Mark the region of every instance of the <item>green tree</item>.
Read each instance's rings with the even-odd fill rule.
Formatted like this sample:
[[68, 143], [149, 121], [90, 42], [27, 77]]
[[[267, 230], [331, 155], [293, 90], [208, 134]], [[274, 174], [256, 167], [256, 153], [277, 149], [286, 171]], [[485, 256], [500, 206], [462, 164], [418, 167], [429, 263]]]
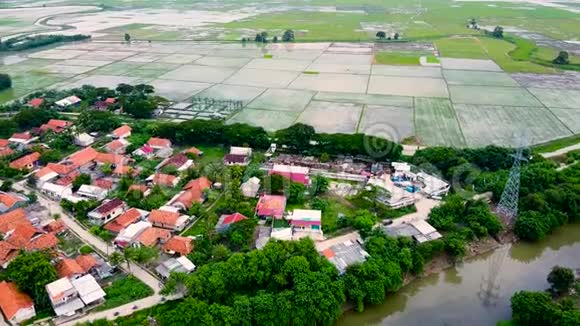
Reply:
[[569, 55], [567, 51], [560, 51], [558, 55], [552, 62], [555, 64], [561, 65], [565, 65], [570, 63], [569, 59]]
[[547, 225], [545, 215], [539, 212], [533, 211], [523, 211], [518, 217], [514, 226], [514, 233], [519, 237], [524, 240], [532, 241], [536, 241], [544, 238], [549, 230], [549, 226]]
[[265, 193], [274, 194], [280, 194], [284, 193], [284, 185], [286, 181], [285, 181], [284, 177], [283, 177], [279, 175], [273, 174], [263, 178], [262, 183], [262, 188], [267, 192]]
[[81, 174], [74, 179], [72, 184], [73, 188], [72, 187], [73, 191], [77, 191], [82, 185], [90, 185], [92, 181], [90, 175], [86, 174], [82, 173], [84, 174]]
[[306, 189], [306, 187], [301, 183], [292, 182], [289, 187], [287, 193], [287, 199], [289, 204], [303, 204], [304, 202], [304, 196]]
[[311, 147], [310, 142], [316, 134], [314, 128], [311, 126], [299, 123], [298, 123], [284, 129], [277, 131], [276, 136], [282, 144], [289, 146], [297, 150], [302, 151]]
[[499, 26], [496, 26], [492, 32], [491, 35], [496, 38], [503, 38], [503, 27]]
[[13, 183], [11, 180], [4, 180], [0, 186], [0, 191], [6, 192], [11, 191]]
[[83, 130], [89, 132], [109, 132], [121, 125], [120, 118], [119, 120], [118, 116], [108, 111], [84, 110], [80, 114], [76, 123], [77, 126]]
[[158, 249], [153, 247], [142, 246], [140, 247], [127, 247], [124, 251], [129, 259], [141, 264], [145, 264], [150, 262], [158, 258], [159, 254]]
[[33, 127], [38, 127], [43, 124], [49, 121], [50, 119], [57, 118], [57, 114], [54, 110], [46, 109], [37, 109], [27, 108], [19, 111], [13, 118], [13, 119], [18, 125], [21, 129], [29, 129]]
[[285, 42], [292, 42], [295, 40], [295, 36], [294, 31], [289, 29], [285, 31], [282, 37], [282, 41]]
[[0, 138], [8, 138], [14, 133], [18, 131], [18, 126], [16, 122], [14, 120], [10, 119], [0, 119]]
[[125, 42], [129, 43], [131, 41], [131, 37], [129, 33], [125, 33], [124, 36], [124, 38]]
[[4, 277], [9, 280], [15, 282], [19, 289], [31, 296], [36, 306], [37, 311], [50, 308], [50, 302], [44, 286], [58, 279], [56, 270], [50, 262], [50, 257], [45, 252], [36, 252], [21, 252], [8, 266], [5, 272]]
[[386, 37], [386, 33], [383, 31], [379, 31], [376, 33], [376, 37], [381, 40], [384, 40]]
[[57, 162], [61, 160], [62, 159], [62, 155], [59, 151], [53, 150], [46, 150], [42, 152], [40, 157], [39, 160], [43, 165], [45, 165], [52, 162]]
[[561, 294], [567, 293], [571, 289], [575, 282], [575, 275], [573, 270], [569, 268], [558, 266], [554, 266], [549, 274], [547, 278], [548, 283], [551, 285], [551, 289], [556, 293]]
[[313, 196], [317, 196], [321, 194], [323, 194], [327, 192], [330, 184], [328, 179], [324, 177], [321, 175], [317, 175], [313, 178], [311, 188], [312, 194]]
[[0, 91], [7, 89], [12, 87], [12, 81], [10, 75], [2, 73], [0, 73]]
[[393, 37], [394, 40], [398, 40], [400, 38], [400, 34], [397, 32], [396, 32]]
[[356, 213], [353, 219], [353, 227], [359, 231], [363, 237], [366, 237], [372, 230], [375, 223], [375, 217], [369, 211], [365, 210], [360, 210], [356, 212]]
[[111, 265], [115, 267], [121, 265], [124, 261], [125, 259], [123, 255], [117, 251], [116, 251], [109, 255], [109, 261], [111, 264]]

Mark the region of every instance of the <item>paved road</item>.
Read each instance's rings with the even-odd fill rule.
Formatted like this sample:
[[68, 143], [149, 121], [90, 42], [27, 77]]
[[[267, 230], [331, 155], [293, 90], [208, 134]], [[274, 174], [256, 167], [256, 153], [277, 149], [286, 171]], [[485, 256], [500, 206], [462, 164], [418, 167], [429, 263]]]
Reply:
[[[118, 307], [104, 311], [89, 314], [81, 318], [62, 324], [67, 326], [103, 318], [114, 319], [120, 316], [124, 316], [129, 315], [135, 311], [151, 307], [163, 302], [162, 296], [158, 294], [161, 290], [161, 284], [159, 280], [141, 267], [131, 262], [130, 265], [130, 271], [126, 270], [126, 263], [119, 266], [132, 274], [153, 289], [155, 294], [149, 297]], [[51, 215], [59, 214], [61, 219], [68, 229], [84, 241], [103, 253], [109, 254], [117, 249], [109, 245], [104, 241], [89, 232], [79, 224], [76, 220], [72, 218], [61, 208], [59, 204], [47, 198], [43, 195], [37, 192], [39, 203], [47, 208]], [[13, 188], [17, 190], [28, 191], [23, 185], [25, 181], [14, 184]], [[133, 309], [134, 305], [139, 308]], [[171, 298], [178, 298], [176, 296]]]
[[541, 153], [541, 155], [545, 158], [549, 158], [563, 155], [569, 152], [576, 150], [580, 150], [580, 143], [578, 144], [577, 144], [565, 147], [555, 151], [546, 153]]

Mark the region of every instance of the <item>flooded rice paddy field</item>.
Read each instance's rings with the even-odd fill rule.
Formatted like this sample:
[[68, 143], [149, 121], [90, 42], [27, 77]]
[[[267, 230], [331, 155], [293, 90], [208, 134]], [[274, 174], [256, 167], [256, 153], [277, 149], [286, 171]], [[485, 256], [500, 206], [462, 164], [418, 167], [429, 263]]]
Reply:
[[[415, 134], [425, 145], [481, 146], [489, 144], [511, 145], [515, 131], [524, 127], [530, 130], [535, 144], [572, 135], [580, 130], [580, 91], [571, 80], [579, 77], [573, 73], [548, 77], [529, 74], [508, 74], [491, 60], [441, 58], [441, 67], [373, 65], [374, 46], [369, 43], [302, 43], [257, 45], [253, 43], [179, 42], [136, 42], [131, 44], [94, 41], [67, 45], [22, 55], [4, 57], [0, 70], [13, 76], [15, 89], [0, 94], [0, 100], [9, 100], [46, 87], [63, 89], [88, 85], [114, 87], [120, 83], [147, 83], [154, 86], [160, 95], [177, 102], [190, 102], [193, 97], [241, 101], [244, 109], [229, 118], [228, 122], [242, 122], [261, 126], [268, 130], [284, 128], [298, 122], [310, 124], [319, 132], [366, 133], [400, 141]], [[172, 111], [171, 120], [188, 120], [193, 116], [188, 112]]]

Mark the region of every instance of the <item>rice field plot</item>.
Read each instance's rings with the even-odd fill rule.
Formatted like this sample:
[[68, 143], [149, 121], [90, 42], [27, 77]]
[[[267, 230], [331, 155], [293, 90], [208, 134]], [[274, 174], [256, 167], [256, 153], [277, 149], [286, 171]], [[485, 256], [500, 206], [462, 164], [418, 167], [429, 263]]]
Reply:
[[467, 85], [449, 85], [450, 97], [454, 104], [466, 104], [489, 105], [517, 106], [540, 107], [543, 105], [537, 100], [524, 88], [512, 87], [473, 86]]
[[125, 58], [123, 61], [131, 62], [148, 63], [156, 61], [164, 57], [164, 54], [150, 53], [138, 53], [138, 54]]
[[103, 75], [112, 75], [121, 76], [126, 74], [144, 65], [143, 63], [127, 62], [116, 62], [109, 65], [104, 66], [92, 71], [92, 74]]
[[350, 103], [337, 103], [312, 101], [298, 119], [299, 122], [313, 126], [316, 131], [320, 133], [355, 133], [357, 128], [363, 107], [362, 105]]
[[444, 69], [469, 70], [490, 71], [494, 71], [501, 72], [502, 70], [494, 61], [490, 60], [464, 59], [454, 58], [449, 58], [443, 57], [440, 58], [441, 64]]
[[125, 76], [118, 76], [96, 75], [92, 75], [65, 85], [59, 88], [64, 89], [78, 88], [84, 85], [91, 85], [95, 87], [105, 87], [115, 89], [120, 83], [131, 84], [136, 84], [140, 82], [140, 78]]
[[378, 105], [413, 108], [414, 104], [412, 97], [379, 95], [367, 94], [332, 92], [319, 92], [314, 96], [314, 100], [330, 102], [353, 103], [371, 105]]
[[580, 108], [575, 109], [565, 108], [549, 108], [550, 111], [569, 129], [576, 134], [580, 134]]
[[181, 101], [185, 100], [213, 85], [208, 83], [191, 82], [185, 81], [178, 81], [159, 79], [157, 79], [149, 83], [151, 85], [155, 88], [155, 93], [161, 96], [174, 101]]
[[93, 66], [76, 66], [61, 64], [53, 64], [41, 68], [42, 72], [58, 74], [84, 74], [97, 68]]
[[69, 79], [72, 76], [68, 75], [49, 74], [30, 71], [11, 75], [12, 81], [12, 88], [0, 92], [0, 104], [23, 96], [29, 93], [42, 88], [48, 87], [59, 82]]
[[332, 73], [355, 74], [363, 74], [368, 75], [371, 71], [371, 65], [369, 64], [364, 65], [356, 64], [333, 64], [317, 63], [313, 63], [305, 70], [309, 71], [327, 73]]
[[240, 68], [244, 66], [253, 59], [247, 58], [225, 57], [209, 56], [205, 56], [195, 61], [195, 65], [201, 65], [221, 67], [225, 67]]
[[554, 88], [575, 89], [580, 90], [580, 73], [567, 71], [561, 74], [550, 74], [552, 75], [544, 74], [520, 73], [511, 74], [511, 77], [517, 81], [522, 86], [528, 88]]
[[281, 59], [272, 59], [256, 58], [249, 62], [246, 66], [247, 68], [258, 69], [278, 70], [289, 71], [294, 71], [301, 72], [305, 70], [310, 63], [307, 61], [293, 60]]
[[322, 54], [322, 50], [295, 50], [290, 46], [293, 44], [288, 43], [289, 48], [270, 50], [268, 50], [268, 54], [272, 55], [273, 58], [278, 59], [300, 60], [312, 62], [314, 60]]
[[477, 38], [473, 38], [448, 38], [436, 40], [435, 44], [441, 56], [445, 57], [454, 58], [488, 59], [488, 56], [483, 48]]
[[218, 100], [233, 100], [242, 101], [246, 105], [257, 97], [265, 91], [265, 88], [252, 87], [248, 86], [227, 85], [223, 84], [217, 84], [213, 86], [206, 89], [197, 95], [197, 97], [204, 98], [210, 98]]
[[248, 108], [272, 110], [275, 111], [289, 111], [302, 112], [316, 93], [311, 91], [294, 90], [286, 89], [267, 89], [264, 93], [254, 100], [248, 105]]
[[218, 48], [209, 53], [212, 56], [222, 57], [245, 58], [258, 58], [263, 57], [264, 53], [260, 50], [256, 49], [224, 49]]
[[490, 86], [519, 87], [519, 84], [506, 73], [500, 72], [475, 71], [463, 70], [449, 70], [445, 69], [443, 74], [448, 85], [465, 85]]
[[501, 146], [514, 146], [516, 143], [516, 137], [520, 134], [522, 130], [529, 130], [532, 143], [541, 143], [560, 138], [573, 135], [569, 129], [565, 126], [548, 110], [542, 107], [524, 107], [481, 105], [468, 105], [458, 104], [454, 106], [468, 146], [473, 147], [481, 147], [489, 144], [493, 144]]
[[318, 57], [313, 63], [336, 64], [353, 64], [362, 65], [371, 64], [373, 59], [373, 55], [359, 54], [346, 54], [328, 53], [324, 53]]
[[274, 88], [286, 88], [299, 74], [299, 72], [270, 70], [262, 69], [258, 69], [242, 68], [224, 82], [224, 84], [235, 85], [259, 87]]
[[390, 106], [368, 105], [365, 109], [361, 120], [359, 126], [358, 132], [387, 139], [398, 142], [415, 134], [414, 129], [413, 112], [413, 108], [406, 108]]
[[39, 52], [28, 54], [29, 58], [44, 59], [63, 60], [77, 57], [88, 54], [90, 51], [74, 50], [69, 50], [51, 49], [43, 51]]
[[297, 89], [302, 89], [320, 91], [331, 92], [366, 93], [368, 81], [368, 75], [352, 74], [337, 74], [331, 73], [309, 74], [305, 74], [303, 73], [291, 83], [288, 88]]
[[184, 65], [159, 77], [162, 79], [200, 82], [217, 83], [222, 82], [233, 74], [237, 70], [230, 68], [224, 68], [195, 65]]
[[373, 65], [372, 70], [372, 75], [396, 76], [409, 77], [421, 77], [442, 78], [441, 68], [437, 67], [413, 67], [395, 66], [377, 65]]
[[423, 98], [415, 98], [415, 134], [422, 144], [430, 146], [441, 146], [464, 147], [465, 141], [454, 110], [449, 100], [445, 99]]
[[94, 68], [105, 66], [109, 64], [113, 63], [113, 61], [90, 60], [73, 59], [69, 59], [64, 61], [59, 62], [60, 65], [79, 66], [85, 66], [96, 67]]
[[550, 89], [534, 88], [530, 88], [529, 91], [540, 101], [546, 106], [552, 108], [561, 108], [580, 109], [580, 90], [564, 89]]
[[277, 111], [269, 111], [246, 108], [227, 121], [228, 124], [237, 123], [244, 123], [261, 127], [268, 131], [274, 131], [286, 128], [292, 125], [298, 118], [300, 114], [299, 112]]
[[201, 55], [191, 54], [169, 54], [171, 55], [166, 55], [158, 59], [156, 62], [160, 63], [181, 64], [189, 64], [203, 57]]
[[92, 51], [75, 57], [78, 59], [89, 60], [98, 60], [113, 61], [117, 61], [122, 60], [137, 54], [139, 52], [117, 51]]
[[391, 95], [402, 96], [435, 97], [448, 98], [447, 86], [445, 80], [436, 78], [406, 77], [372, 75], [369, 82], [368, 93], [372, 94]]

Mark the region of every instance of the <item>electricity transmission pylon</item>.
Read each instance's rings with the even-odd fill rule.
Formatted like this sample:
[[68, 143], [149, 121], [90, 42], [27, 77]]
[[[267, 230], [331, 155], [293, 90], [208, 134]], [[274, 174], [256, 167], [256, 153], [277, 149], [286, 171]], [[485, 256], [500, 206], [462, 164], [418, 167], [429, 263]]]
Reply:
[[478, 296], [482, 302], [484, 306], [488, 307], [491, 306], [495, 306], [500, 295], [500, 284], [498, 276], [508, 252], [509, 249], [506, 247], [497, 250], [490, 258], [488, 269], [488, 273], [487, 277], [482, 275], [482, 281], [480, 285], [480, 291], [478, 292]]
[[524, 151], [528, 144], [527, 137], [521, 137], [519, 140], [519, 145], [516, 152], [513, 156], [514, 162], [510, 171], [508, 179], [497, 208], [497, 213], [501, 216], [508, 227], [514, 223], [518, 213], [520, 182], [521, 162], [527, 160], [523, 155]]

